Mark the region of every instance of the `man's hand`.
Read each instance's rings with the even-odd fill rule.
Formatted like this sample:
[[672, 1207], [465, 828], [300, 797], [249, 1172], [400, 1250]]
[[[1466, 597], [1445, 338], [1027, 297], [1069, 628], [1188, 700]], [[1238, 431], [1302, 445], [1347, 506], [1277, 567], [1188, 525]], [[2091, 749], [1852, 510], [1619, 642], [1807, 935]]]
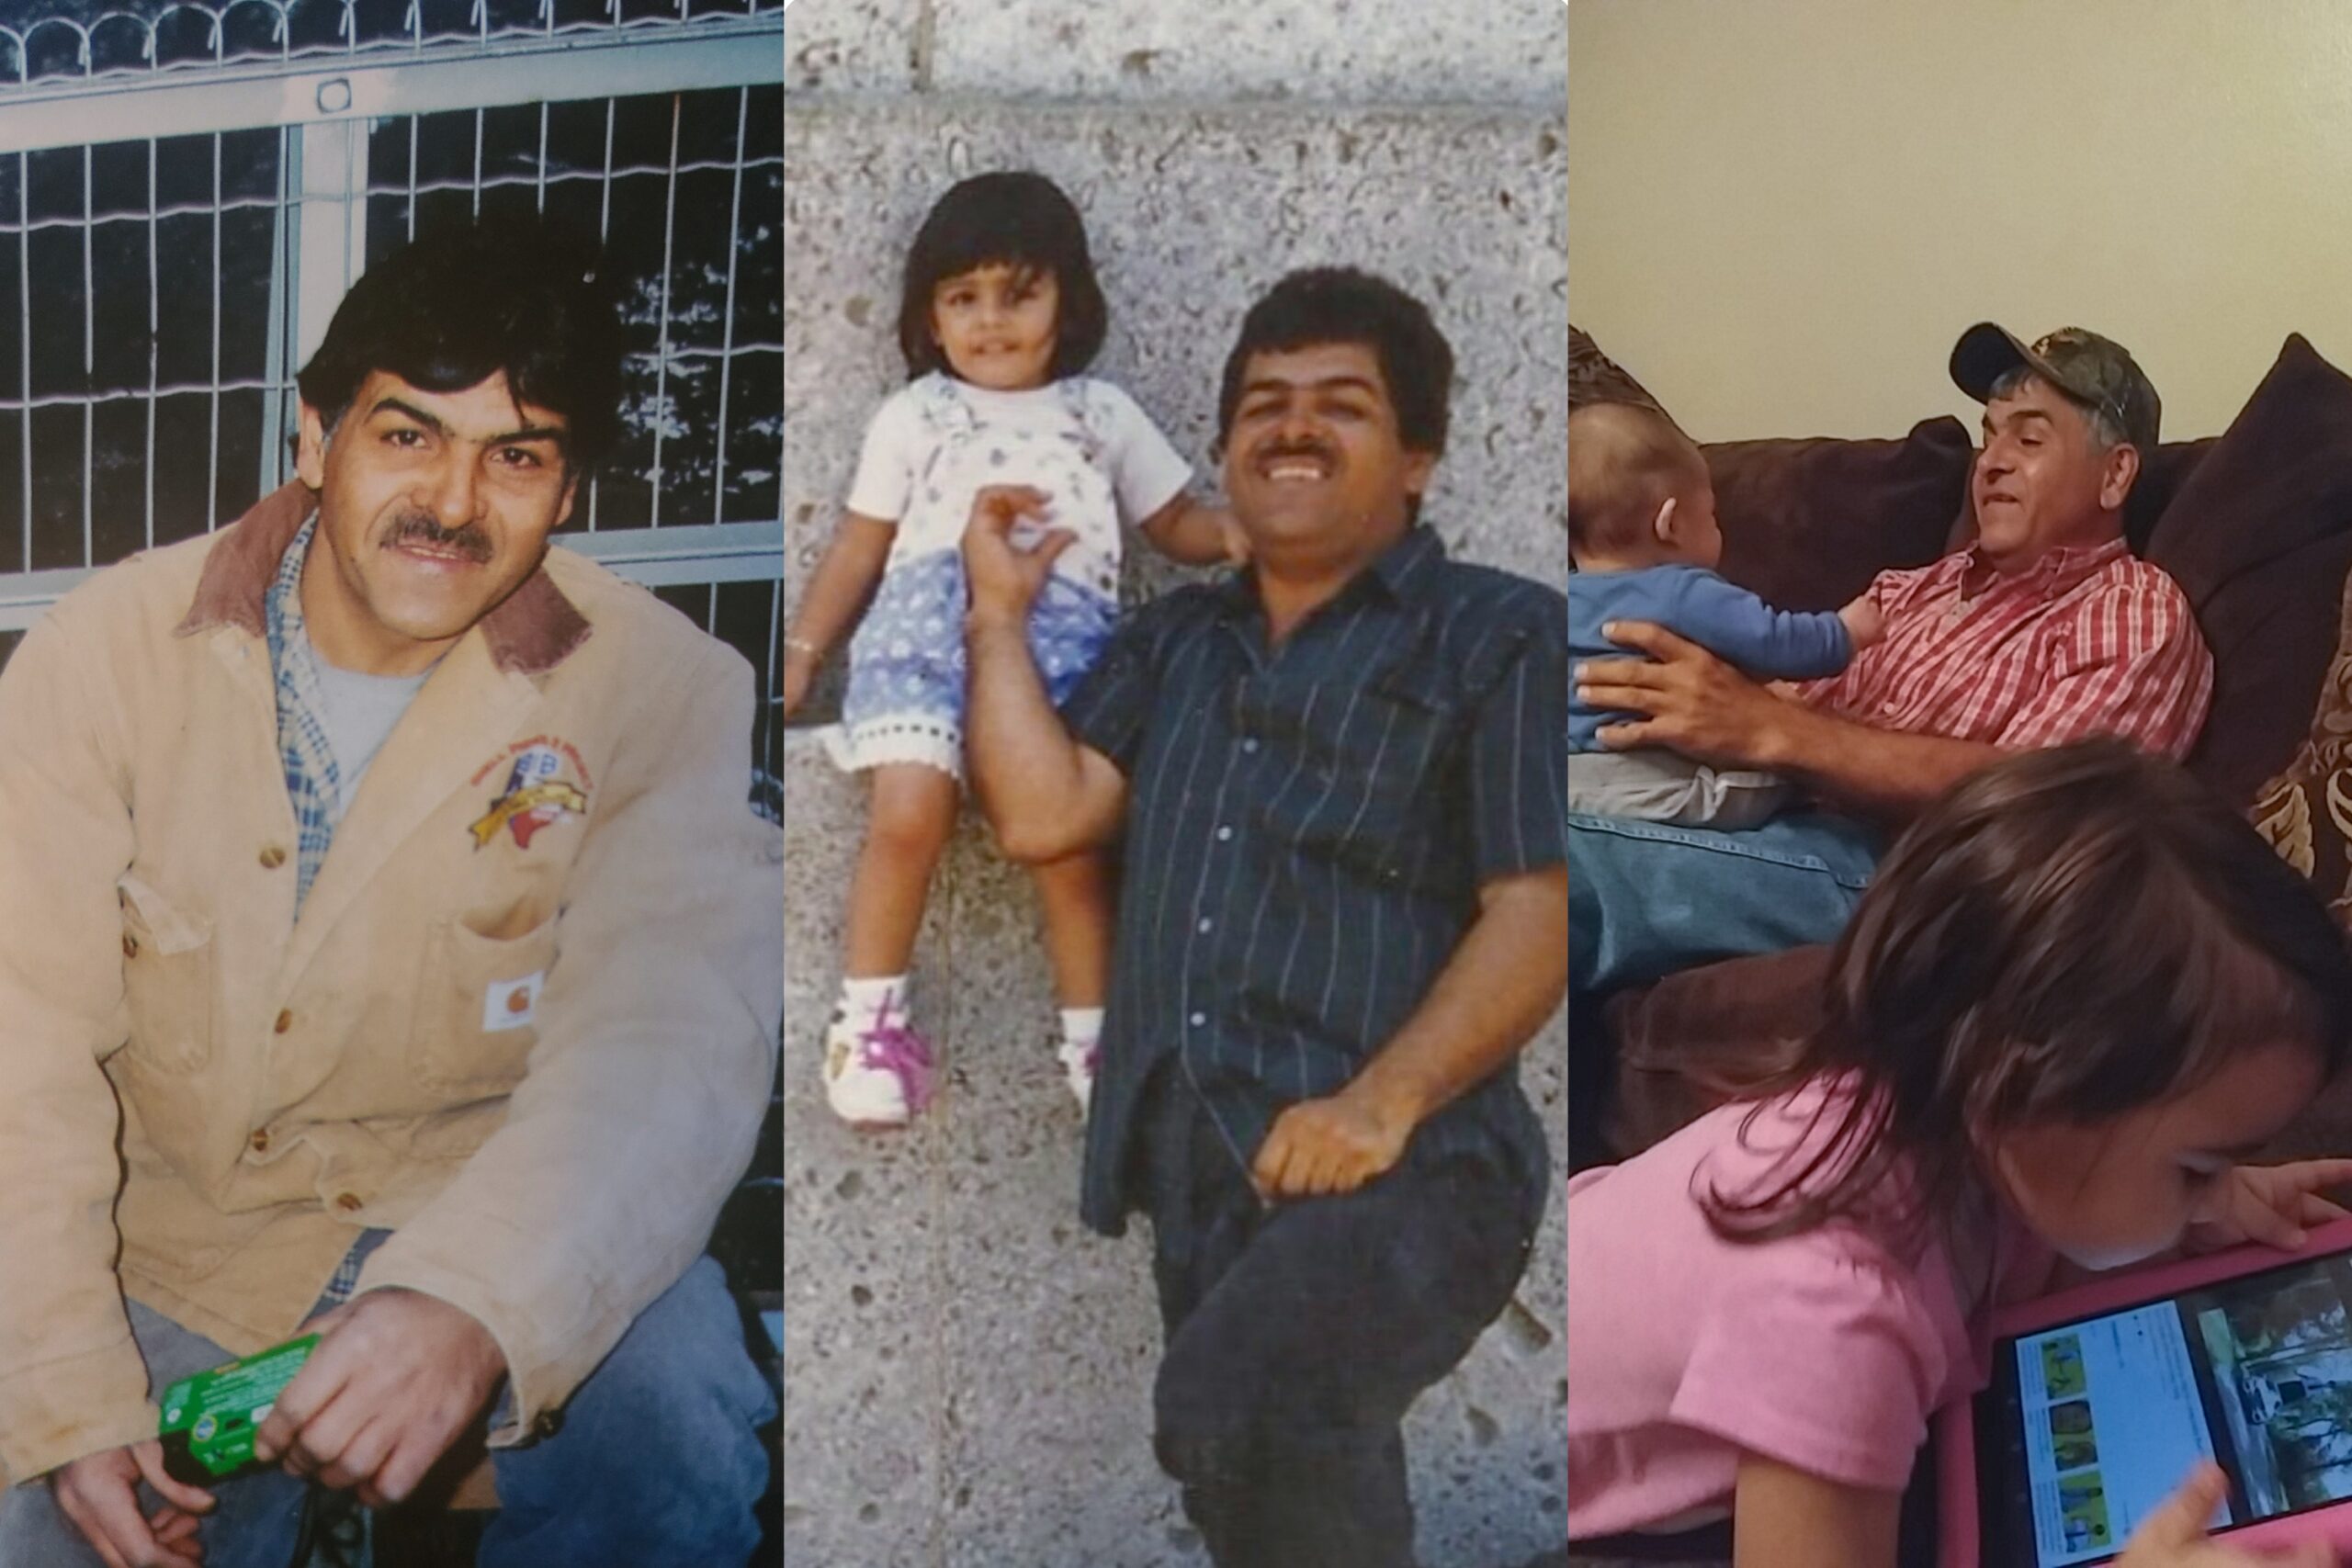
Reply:
[[1727, 767], [1774, 767], [1780, 737], [1796, 710], [1705, 649], [1652, 623], [1623, 622], [1607, 624], [1601, 631], [1611, 641], [1652, 655], [1651, 659], [1588, 660], [1575, 671], [1577, 698], [1595, 708], [1647, 714], [1648, 719], [1608, 725], [1598, 730], [1599, 740], [1611, 750], [1661, 746], [1700, 761]]
[[2321, 1159], [2270, 1167], [2235, 1166], [2219, 1175], [2195, 1207], [2186, 1241], [2191, 1250], [2210, 1250], [2244, 1242], [2256, 1242], [2284, 1250], [2303, 1245], [2307, 1227], [2349, 1217], [2345, 1209], [2320, 1195], [2321, 1189], [2352, 1183], [2352, 1159]]
[[1068, 529], [1050, 529], [1027, 547], [1014, 542], [1013, 532], [1023, 522], [1039, 522], [1050, 514], [1047, 493], [1031, 487], [988, 486], [978, 491], [963, 540], [970, 605], [973, 615], [1006, 618], [1023, 625], [1049, 575], [1054, 559], [1075, 540], [1076, 535]]
[[311, 1322], [322, 1339], [256, 1433], [255, 1454], [266, 1462], [282, 1454], [284, 1469], [336, 1489], [354, 1488], [371, 1508], [403, 1500], [487, 1404], [505, 1370], [503, 1353], [486, 1327], [463, 1310], [431, 1296], [402, 1289], [374, 1290]]
[[2285, 1552], [2255, 1552], [2215, 1543], [2208, 1536], [2208, 1526], [2227, 1495], [2227, 1480], [2219, 1467], [2207, 1461], [2197, 1467], [2183, 1484], [2141, 1524], [2117, 1561], [2117, 1568], [2334, 1568], [2337, 1559], [2332, 1548], [2323, 1542], [2305, 1542]]
[[1217, 519], [1218, 534], [1227, 565], [1238, 570], [1248, 566], [1252, 558], [1253, 548], [1248, 535], [1228, 509], [1220, 513]]
[[[216, 1499], [206, 1490], [177, 1482], [164, 1472], [161, 1441], [150, 1438], [126, 1447], [102, 1450], [68, 1463], [49, 1474], [49, 1481], [59, 1506], [109, 1568], [153, 1568], [160, 1564], [201, 1562], [198, 1517], [213, 1509]], [[143, 1479], [166, 1503], [153, 1516], [143, 1516], [135, 1487]]]
[[1267, 1200], [1344, 1194], [1354, 1190], [1390, 1169], [1402, 1156], [1416, 1121], [1399, 1107], [1376, 1103], [1353, 1085], [1332, 1096], [1294, 1103], [1278, 1115], [1253, 1164], [1252, 1181]]

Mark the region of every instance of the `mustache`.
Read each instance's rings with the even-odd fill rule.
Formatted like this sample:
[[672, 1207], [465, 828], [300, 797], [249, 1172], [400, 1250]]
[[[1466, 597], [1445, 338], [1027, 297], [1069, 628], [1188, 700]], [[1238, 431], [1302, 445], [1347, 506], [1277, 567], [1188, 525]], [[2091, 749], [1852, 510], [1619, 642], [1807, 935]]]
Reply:
[[458, 551], [479, 563], [488, 563], [495, 550], [486, 534], [471, 523], [453, 530], [443, 528], [429, 513], [413, 509], [400, 514], [384, 538], [386, 547], [397, 547], [413, 541], [435, 548]]
[[1314, 458], [1336, 467], [1336, 455], [1325, 443], [1311, 441], [1270, 443], [1259, 448], [1254, 455], [1254, 460], [1261, 467], [1292, 457]]

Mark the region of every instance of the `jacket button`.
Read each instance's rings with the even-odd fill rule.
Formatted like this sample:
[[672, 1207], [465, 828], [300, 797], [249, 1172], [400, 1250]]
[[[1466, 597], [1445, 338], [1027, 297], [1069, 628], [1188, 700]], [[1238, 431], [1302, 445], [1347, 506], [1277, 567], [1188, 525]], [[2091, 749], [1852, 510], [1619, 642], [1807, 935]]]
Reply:
[[258, 857], [260, 865], [266, 869], [276, 869], [285, 863], [287, 857], [286, 851], [280, 846], [272, 844], [263, 847]]
[[283, 1034], [288, 1032], [292, 1026], [293, 1017], [289, 1010], [281, 1010], [277, 1016], [273, 1025], [274, 1032]]
[[561, 1410], [550, 1408], [543, 1411], [537, 1416], [533, 1424], [533, 1430], [536, 1436], [541, 1439], [551, 1438], [559, 1433], [564, 1425], [564, 1415]]
[[356, 1194], [347, 1191], [338, 1195], [334, 1200], [336, 1206], [345, 1212], [356, 1212], [364, 1206], [363, 1200]]
[[135, 936], [126, 933], [121, 940], [122, 952], [127, 958], [136, 957], [140, 950], [138, 942]]
[[270, 1139], [266, 1130], [256, 1130], [252, 1134], [249, 1141], [249, 1145], [254, 1153], [266, 1153], [269, 1146]]

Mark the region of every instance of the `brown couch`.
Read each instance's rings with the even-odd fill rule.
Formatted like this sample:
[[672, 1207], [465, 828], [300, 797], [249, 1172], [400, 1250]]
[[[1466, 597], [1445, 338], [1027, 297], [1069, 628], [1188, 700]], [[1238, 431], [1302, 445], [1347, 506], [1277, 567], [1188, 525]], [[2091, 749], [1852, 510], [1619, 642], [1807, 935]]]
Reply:
[[[2188, 766], [2222, 795], [2245, 804], [2286, 856], [2316, 878], [2344, 915], [2352, 906], [2352, 620], [2343, 592], [2352, 553], [2352, 382], [2296, 334], [2221, 438], [2163, 445], [2135, 489], [2125, 525], [2133, 547], [2171, 572], [2188, 593], [2216, 659], [2214, 709]], [[1789, 608], [1826, 608], [1844, 603], [1879, 570], [1920, 564], [1967, 537], [1971, 434], [1956, 419], [1929, 420], [1893, 441], [1766, 440], [1705, 446], [1725, 537], [1724, 573]], [[1578, 1108], [1572, 1153], [1579, 1165], [1623, 1156], [1653, 1142], [1770, 1066], [1816, 1019], [1826, 948], [1710, 964], [1609, 999], [1581, 998], [1571, 1021], [1576, 1088], [1607, 1103]], [[1572, 335], [1571, 406], [1589, 400], [1654, 400], [1581, 333]], [[2280, 1140], [2281, 1152], [2352, 1151], [2352, 1088], [2330, 1095]]]

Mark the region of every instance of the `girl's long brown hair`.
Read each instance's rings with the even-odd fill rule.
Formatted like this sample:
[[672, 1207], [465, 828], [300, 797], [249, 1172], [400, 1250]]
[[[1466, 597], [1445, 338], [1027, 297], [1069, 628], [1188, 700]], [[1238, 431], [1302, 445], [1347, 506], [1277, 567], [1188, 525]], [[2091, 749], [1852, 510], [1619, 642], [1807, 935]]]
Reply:
[[2091, 1124], [2194, 1089], [2240, 1048], [2307, 1042], [2331, 1078], [2344, 1063], [2352, 1032], [2352, 954], [2318, 896], [2239, 817], [2178, 768], [2110, 739], [2022, 754], [1970, 777], [1922, 817], [1893, 848], [1835, 952], [1824, 1021], [1784, 1068], [1747, 1090], [1759, 1103], [1741, 1123], [1746, 1140], [1764, 1100], [1821, 1077], [1846, 1077], [1862, 1092], [1823, 1099], [1809, 1135], [1751, 1191], [1700, 1195], [1715, 1232], [1732, 1241], [1772, 1240], [1893, 1203], [1912, 1230], [1953, 1222], [1973, 1189], [1984, 1139], [2031, 1124]]

